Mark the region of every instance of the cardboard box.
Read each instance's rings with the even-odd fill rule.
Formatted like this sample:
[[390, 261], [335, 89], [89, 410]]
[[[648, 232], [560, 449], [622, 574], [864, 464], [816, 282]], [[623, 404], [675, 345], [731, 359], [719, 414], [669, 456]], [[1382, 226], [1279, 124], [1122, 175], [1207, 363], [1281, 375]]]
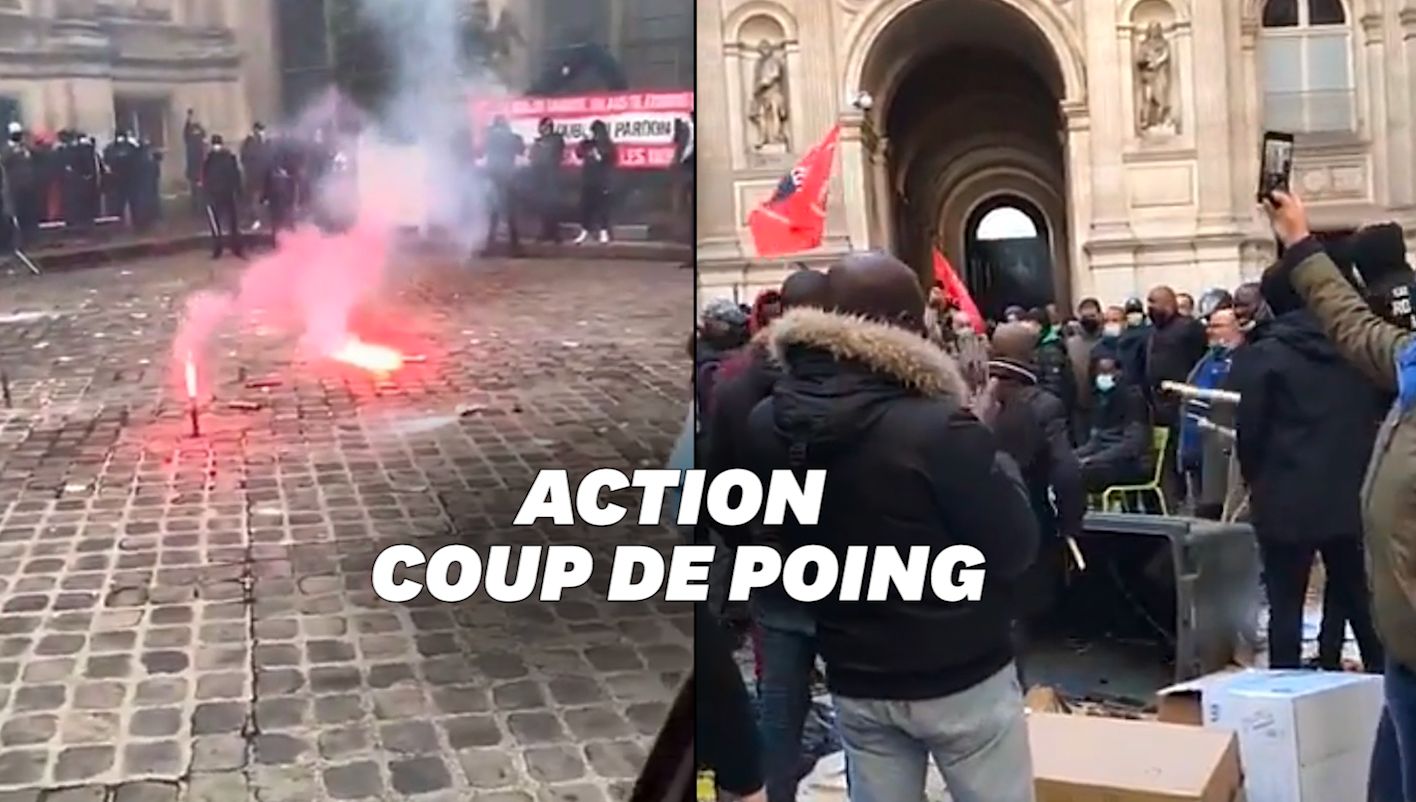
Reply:
[[1182, 725], [1047, 713], [1029, 713], [1028, 720], [1038, 802], [1237, 802], [1242, 782], [1237, 747], [1233, 734]]
[[1171, 721], [1188, 721], [1197, 717], [1204, 727], [1237, 732], [1248, 802], [1328, 802], [1341, 799], [1360, 799], [1365, 792], [1375, 735], [1383, 704], [1382, 679], [1371, 675], [1306, 671], [1248, 671], [1209, 676], [1160, 691], [1160, 713]]

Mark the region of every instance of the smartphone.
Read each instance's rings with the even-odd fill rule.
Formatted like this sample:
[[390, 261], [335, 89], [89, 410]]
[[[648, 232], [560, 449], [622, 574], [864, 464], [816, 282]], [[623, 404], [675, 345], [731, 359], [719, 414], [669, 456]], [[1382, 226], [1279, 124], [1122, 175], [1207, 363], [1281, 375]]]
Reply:
[[1290, 192], [1294, 150], [1294, 138], [1292, 134], [1268, 131], [1264, 133], [1262, 141], [1260, 180], [1257, 197], [1260, 202], [1268, 200], [1274, 191]]

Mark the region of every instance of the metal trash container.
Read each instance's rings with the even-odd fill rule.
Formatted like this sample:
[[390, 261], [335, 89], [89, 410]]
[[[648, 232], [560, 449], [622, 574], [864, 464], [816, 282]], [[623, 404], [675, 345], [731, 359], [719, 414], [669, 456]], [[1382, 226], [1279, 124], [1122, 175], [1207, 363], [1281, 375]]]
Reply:
[[1168, 563], [1173, 569], [1174, 621], [1161, 623], [1173, 628], [1175, 682], [1183, 681], [1229, 667], [1241, 647], [1252, 647], [1256, 636], [1260, 572], [1257, 542], [1249, 524], [1219, 522], [1189, 518], [1094, 512], [1086, 516], [1079, 545], [1084, 554], [1089, 544], [1103, 548], [1103, 541], [1115, 538], [1148, 538], [1166, 542], [1158, 547], [1161, 554], [1169, 553]]

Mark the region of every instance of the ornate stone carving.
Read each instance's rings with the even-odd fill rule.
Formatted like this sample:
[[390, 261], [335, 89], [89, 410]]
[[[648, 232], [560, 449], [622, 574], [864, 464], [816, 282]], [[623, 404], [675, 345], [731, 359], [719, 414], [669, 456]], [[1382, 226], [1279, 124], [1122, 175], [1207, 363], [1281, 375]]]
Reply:
[[1173, 98], [1174, 90], [1174, 69], [1173, 52], [1170, 44], [1166, 39], [1162, 25], [1158, 22], [1151, 22], [1136, 48], [1135, 63], [1137, 94], [1137, 129], [1140, 134], [1173, 135], [1179, 127]]
[[757, 45], [757, 60], [754, 67], [750, 107], [748, 116], [754, 130], [754, 148], [760, 151], [768, 149], [790, 150], [790, 139], [788, 127], [790, 116], [787, 91], [787, 67], [782, 47], [764, 39]]

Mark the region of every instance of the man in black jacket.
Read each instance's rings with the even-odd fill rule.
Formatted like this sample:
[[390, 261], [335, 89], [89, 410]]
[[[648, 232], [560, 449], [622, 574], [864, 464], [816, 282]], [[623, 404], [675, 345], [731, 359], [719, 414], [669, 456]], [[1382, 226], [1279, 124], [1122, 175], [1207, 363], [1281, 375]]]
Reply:
[[1185, 383], [1197, 363], [1204, 357], [1209, 347], [1205, 326], [1200, 321], [1180, 315], [1176, 293], [1169, 286], [1159, 286], [1151, 290], [1147, 298], [1148, 314], [1152, 327], [1145, 355], [1145, 392], [1152, 411], [1152, 421], [1155, 426], [1167, 428], [1170, 432], [1163, 458], [1162, 480], [1164, 491], [1173, 508], [1185, 499], [1185, 483], [1178, 463], [1177, 452], [1180, 436], [1179, 430], [1181, 398], [1160, 389], [1163, 382]]
[[[798, 781], [810, 767], [801, 765], [801, 744], [804, 722], [810, 706], [810, 682], [818, 650], [814, 621], [807, 607], [785, 595], [778, 584], [758, 590], [751, 599], [754, 622], [758, 625], [761, 676], [758, 687], [764, 766], [769, 802], [795, 802]], [[725, 375], [714, 389], [706, 431], [707, 445], [701, 465], [708, 471], [709, 480], [724, 471], [749, 466], [753, 433], [748, 430], [749, 418], [755, 406], [770, 395], [781, 371], [767, 352], [767, 334], [761, 334], [731, 358], [721, 371]], [[781, 287], [781, 302], [785, 312], [801, 308], [820, 308], [826, 305], [826, 274], [804, 268], [789, 275]], [[768, 545], [748, 527], [718, 530], [729, 549], [754, 541]]]
[[883, 253], [850, 256], [829, 271], [827, 291], [833, 311], [795, 309], [769, 328], [768, 347], [783, 371], [770, 396], [754, 409], [749, 422], [755, 470], [764, 475], [774, 469], [828, 469], [828, 483], [817, 526], [783, 525], [779, 536], [786, 547], [823, 546], [843, 562], [850, 546], [927, 547], [932, 558], [951, 545], [971, 545], [985, 556], [987, 577], [979, 602], [947, 603], [927, 588], [921, 600], [907, 601], [894, 591], [883, 601], [844, 602], [830, 596], [812, 607], [848, 760], [853, 798], [880, 800], [923, 799], [927, 759], [934, 757], [956, 802], [1032, 802], [1034, 793], [1021, 691], [1013, 664], [1012, 587], [1034, 560], [1038, 529], [1015, 466], [999, 449], [995, 437], [966, 407], [967, 390], [955, 363], [926, 339], [925, 297], [913, 270]]
[[556, 130], [554, 120], [546, 116], [538, 122], [538, 135], [531, 148], [530, 161], [530, 179], [536, 201], [537, 212], [540, 219], [540, 239], [544, 242], [559, 244], [561, 240], [561, 218], [560, 211], [563, 200], [562, 184], [563, 166], [566, 146], [563, 135]]
[[1153, 465], [1152, 444], [1147, 407], [1142, 392], [1125, 374], [1117, 358], [1103, 352], [1095, 361], [1092, 369], [1095, 394], [1095, 403], [1089, 439], [1076, 453], [1079, 458], [1084, 484], [1088, 493], [1097, 493], [1116, 485], [1141, 483], [1148, 479]]
[[1039, 386], [1039, 371], [1033, 361], [1035, 336], [1029, 327], [1006, 323], [998, 328], [992, 339], [993, 358], [989, 362], [989, 375], [994, 382], [993, 395], [998, 407], [990, 421], [1001, 448], [1018, 464], [1041, 535], [1037, 559], [1019, 588], [1019, 623], [1016, 633], [1019, 652], [1026, 643], [1026, 621], [1051, 608], [1064, 567], [1066, 538], [1080, 535], [1087, 501], [1078, 461], [1071, 443], [1071, 422], [1060, 400]]
[[517, 222], [516, 183], [518, 164], [526, 152], [524, 140], [511, 129], [509, 123], [504, 117], [498, 116], [493, 121], [487, 132], [484, 150], [485, 171], [489, 184], [490, 191], [487, 239], [484, 251], [490, 253], [496, 240], [500, 221], [505, 221], [508, 233], [509, 255], [521, 256], [519, 230]]
[[1029, 313], [1025, 323], [1034, 333], [1035, 352], [1031, 361], [1036, 371], [1037, 386], [1053, 395], [1062, 405], [1066, 418], [1070, 421], [1077, 408], [1076, 376], [1061, 327], [1053, 323], [1049, 313], [1042, 309], [1034, 309]]
[[205, 199], [209, 225], [212, 236], [212, 259], [220, 258], [227, 243], [235, 256], [245, 258], [239, 220], [239, 199], [242, 189], [242, 174], [236, 155], [229, 151], [220, 135], [212, 135], [210, 150], [203, 165], [201, 183]]
[[1314, 555], [1320, 552], [1336, 606], [1349, 618], [1366, 666], [1382, 666], [1384, 655], [1368, 606], [1362, 548], [1361, 487], [1376, 435], [1391, 401], [1345, 361], [1286, 280], [1266, 278], [1261, 292], [1275, 318], [1258, 323], [1232, 361], [1230, 387], [1241, 394], [1237, 418], [1239, 468], [1250, 491], [1251, 518], [1259, 541], [1270, 613], [1267, 633], [1272, 668], [1298, 668], [1301, 664], [1303, 609]]

